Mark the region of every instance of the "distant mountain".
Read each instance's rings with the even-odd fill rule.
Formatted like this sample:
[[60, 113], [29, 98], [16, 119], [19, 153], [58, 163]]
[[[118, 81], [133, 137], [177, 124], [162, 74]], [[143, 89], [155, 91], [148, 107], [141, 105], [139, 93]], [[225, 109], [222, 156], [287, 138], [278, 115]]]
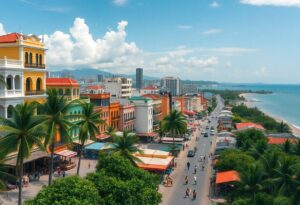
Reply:
[[[84, 68], [80, 69], [70, 70], [65, 69], [60, 71], [54, 71], [50, 73], [50, 76], [53, 77], [62, 77], [66, 76], [76, 78], [74, 79], [89, 78], [97, 78], [98, 73], [99, 74], [104, 76], [103, 77], [119, 76], [123, 77], [127, 77], [131, 78], [135, 80], [135, 74], [128, 74], [130, 75], [125, 74], [121, 74], [111, 73], [109, 72], [96, 69], [88, 68]], [[160, 78], [149, 76], [144, 75], [144, 80], [159, 80]]]

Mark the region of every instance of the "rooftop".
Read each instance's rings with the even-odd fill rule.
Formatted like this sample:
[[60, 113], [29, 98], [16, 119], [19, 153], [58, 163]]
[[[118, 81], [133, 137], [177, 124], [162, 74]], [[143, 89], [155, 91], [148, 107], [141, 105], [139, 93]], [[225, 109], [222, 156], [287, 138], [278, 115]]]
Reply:
[[229, 170], [231, 171], [218, 172], [216, 176], [216, 184], [219, 184], [226, 183], [234, 181], [238, 181], [240, 180], [238, 172], [237, 172], [233, 170]]
[[95, 90], [100, 90], [105, 89], [105, 86], [101, 85], [90, 85], [92, 86], [87, 86], [86, 89]]
[[279, 145], [284, 144], [286, 141], [290, 141], [292, 143], [297, 143], [297, 140], [299, 139], [294, 138], [278, 137], [268, 137], [268, 144]]
[[154, 100], [158, 100], [162, 98], [161, 97], [159, 94], [144, 94], [146, 95], [142, 95], [141, 97], [148, 98], [150, 98]]
[[147, 86], [142, 89], [146, 90], [157, 90], [158, 88], [154, 86]]
[[46, 86], [62, 86], [75, 87], [79, 87], [79, 85], [77, 81], [71, 78], [47, 78], [46, 81]]
[[143, 101], [149, 101], [150, 99], [143, 97], [137, 96], [135, 96], [128, 99], [132, 101], [138, 101], [136, 100]]
[[253, 128], [262, 130], [266, 130], [265, 129], [262, 125], [250, 122], [247, 122], [243, 123], [238, 123], [237, 122], [236, 127], [238, 130], [242, 129]]
[[26, 38], [26, 36], [22, 34], [18, 33], [12, 33], [8, 34], [0, 36], [0, 43], [14, 43], [16, 42], [21, 38], [19, 37], [23, 37], [24, 41]]

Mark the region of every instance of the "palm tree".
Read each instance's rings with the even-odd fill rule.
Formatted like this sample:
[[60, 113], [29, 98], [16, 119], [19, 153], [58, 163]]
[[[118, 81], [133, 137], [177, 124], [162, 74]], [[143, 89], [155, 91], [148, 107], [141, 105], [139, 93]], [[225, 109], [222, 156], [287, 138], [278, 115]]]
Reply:
[[122, 136], [114, 136], [113, 140], [112, 147], [111, 149], [108, 149], [108, 151], [112, 151], [115, 154], [122, 156], [130, 161], [131, 161], [132, 164], [136, 165], [136, 162], [140, 162], [141, 160], [133, 155], [133, 154], [137, 152], [141, 153], [143, 152], [134, 145], [138, 142], [138, 138], [136, 135], [132, 134], [127, 131], [124, 131]]
[[293, 146], [290, 140], [286, 140], [282, 146], [283, 153], [284, 152], [287, 154], [291, 153], [292, 151]]
[[290, 132], [290, 128], [287, 124], [282, 121], [281, 122], [278, 127], [278, 132], [283, 133], [289, 133]]
[[49, 176], [48, 185], [51, 185], [52, 180], [53, 168], [54, 150], [56, 142], [56, 135], [60, 135], [62, 141], [71, 142], [71, 138], [68, 131], [73, 125], [69, 120], [69, 116], [66, 115], [66, 112], [72, 102], [68, 103], [64, 98], [64, 96], [59, 96], [57, 91], [55, 89], [47, 90], [47, 95], [46, 102], [41, 105], [41, 109], [44, 115], [44, 120], [43, 124], [48, 128], [47, 133], [50, 133], [46, 137], [44, 142], [45, 146], [50, 146], [51, 155], [51, 159], [49, 171]]
[[97, 134], [99, 133], [99, 129], [97, 127], [98, 124], [102, 124], [105, 122], [104, 121], [100, 119], [100, 112], [94, 112], [94, 105], [90, 103], [82, 103], [81, 106], [83, 110], [81, 115], [79, 115], [80, 119], [76, 124], [78, 125], [80, 129], [79, 136], [79, 141], [81, 145], [79, 152], [79, 158], [77, 170], [77, 175], [79, 175], [81, 160], [83, 147], [85, 143], [88, 139], [95, 139]]
[[239, 196], [246, 196], [250, 198], [252, 202], [252, 204], [256, 204], [255, 201], [257, 193], [261, 192], [264, 188], [263, 183], [264, 185], [264, 181], [265, 173], [263, 169], [258, 163], [249, 165], [247, 169], [243, 170], [239, 173], [240, 179], [238, 183], [238, 192]]
[[34, 115], [35, 110], [36, 106], [35, 103], [24, 103], [16, 106], [13, 110], [13, 119], [8, 119], [0, 118], [0, 124], [2, 125], [0, 131], [5, 133], [3, 137], [0, 138], [0, 153], [5, 154], [17, 152], [17, 161], [16, 165], [19, 181], [19, 189], [18, 204], [21, 205], [22, 203], [22, 187], [23, 167], [24, 159], [30, 156], [31, 152], [35, 145], [43, 149], [42, 141], [46, 134], [40, 126], [43, 120], [41, 117]]
[[4, 164], [2, 163], [4, 162], [0, 161], [0, 191], [2, 190], [6, 190], [6, 186], [5, 181], [10, 180], [8, 179], [15, 180], [15, 176], [12, 175], [7, 172], [10, 167], [10, 166]]
[[158, 128], [157, 132], [158, 132], [160, 143], [162, 139], [162, 138], [165, 134], [164, 125], [163, 126], [163, 121], [161, 121], [163, 120], [159, 121]]
[[294, 147], [293, 153], [299, 156], [300, 156], [300, 140], [297, 140], [297, 142], [295, 146]]
[[105, 132], [105, 134], [109, 135], [110, 137], [114, 137], [116, 132], [115, 128], [112, 126], [108, 126]]
[[[172, 110], [168, 115], [164, 117], [163, 122], [163, 129], [166, 131], [170, 132], [173, 138], [173, 148], [175, 147], [175, 137], [178, 137], [179, 135], [184, 133], [187, 129], [187, 123], [186, 119], [182, 113], [176, 110]], [[175, 154], [173, 149], [173, 156]]]

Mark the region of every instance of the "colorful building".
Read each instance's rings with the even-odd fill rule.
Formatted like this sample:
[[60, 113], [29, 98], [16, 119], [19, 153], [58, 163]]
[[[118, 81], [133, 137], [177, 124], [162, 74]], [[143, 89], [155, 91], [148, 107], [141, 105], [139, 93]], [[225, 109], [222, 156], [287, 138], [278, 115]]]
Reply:
[[8, 86], [0, 85], [0, 115], [3, 117], [12, 117], [12, 107], [22, 103], [31, 101], [44, 102], [46, 96], [45, 92], [46, 84], [45, 47], [43, 42], [35, 35], [28, 36], [18, 33], [12, 33], [0, 36], [0, 74], [6, 82]]
[[120, 121], [120, 103], [118, 102], [111, 102], [109, 106], [110, 120], [110, 124], [108, 124], [117, 130], [119, 129]]
[[128, 131], [132, 132], [135, 131], [135, 126], [134, 128], [135, 120], [135, 105], [132, 103], [128, 103], [120, 106], [120, 123], [119, 130], [124, 131]]
[[141, 96], [143, 97], [151, 99], [153, 102], [153, 130], [156, 131], [158, 129], [159, 123], [162, 119], [162, 100], [160, 95], [156, 94], [148, 94]]
[[162, 104], [161, 102], [162, 112], [162, 118], [163, 118], [167, 115], [169, 114], [170, 110], [170, 99], [168, 94], [164, 94], [162, 95], [161, 96], [161, 100]]

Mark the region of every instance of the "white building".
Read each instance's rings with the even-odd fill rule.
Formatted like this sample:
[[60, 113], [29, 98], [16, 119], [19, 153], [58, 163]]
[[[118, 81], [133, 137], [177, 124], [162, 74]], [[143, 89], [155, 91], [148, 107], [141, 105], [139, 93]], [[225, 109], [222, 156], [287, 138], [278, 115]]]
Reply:
[[136, 116], [135, 123], [135, 127], [136, 133], [141, 134], [148, 134], [153, 132], [153, 102], [151, 99], [142, 97], [133, 97], [129, 99], [129, 101], [135, 104], [135, 118]]
[[164, 89], [168, 89], [166, 90], [170, 91], [173, 96], [178, 96], [182, 94], [182, 87], [181, 83], [182, 85], [180, 78], [170, 77], [165, 77], [161, 79], [161, 87]]
[[104, 79], [105, 91], [110, 93], [112, 98], [118, 98], [116, 99], [125, 98], [130, 98], [132, 95], [132, 79], [130, 78], [117, 77], [114, 77], [110, 78], [106, 78]]

